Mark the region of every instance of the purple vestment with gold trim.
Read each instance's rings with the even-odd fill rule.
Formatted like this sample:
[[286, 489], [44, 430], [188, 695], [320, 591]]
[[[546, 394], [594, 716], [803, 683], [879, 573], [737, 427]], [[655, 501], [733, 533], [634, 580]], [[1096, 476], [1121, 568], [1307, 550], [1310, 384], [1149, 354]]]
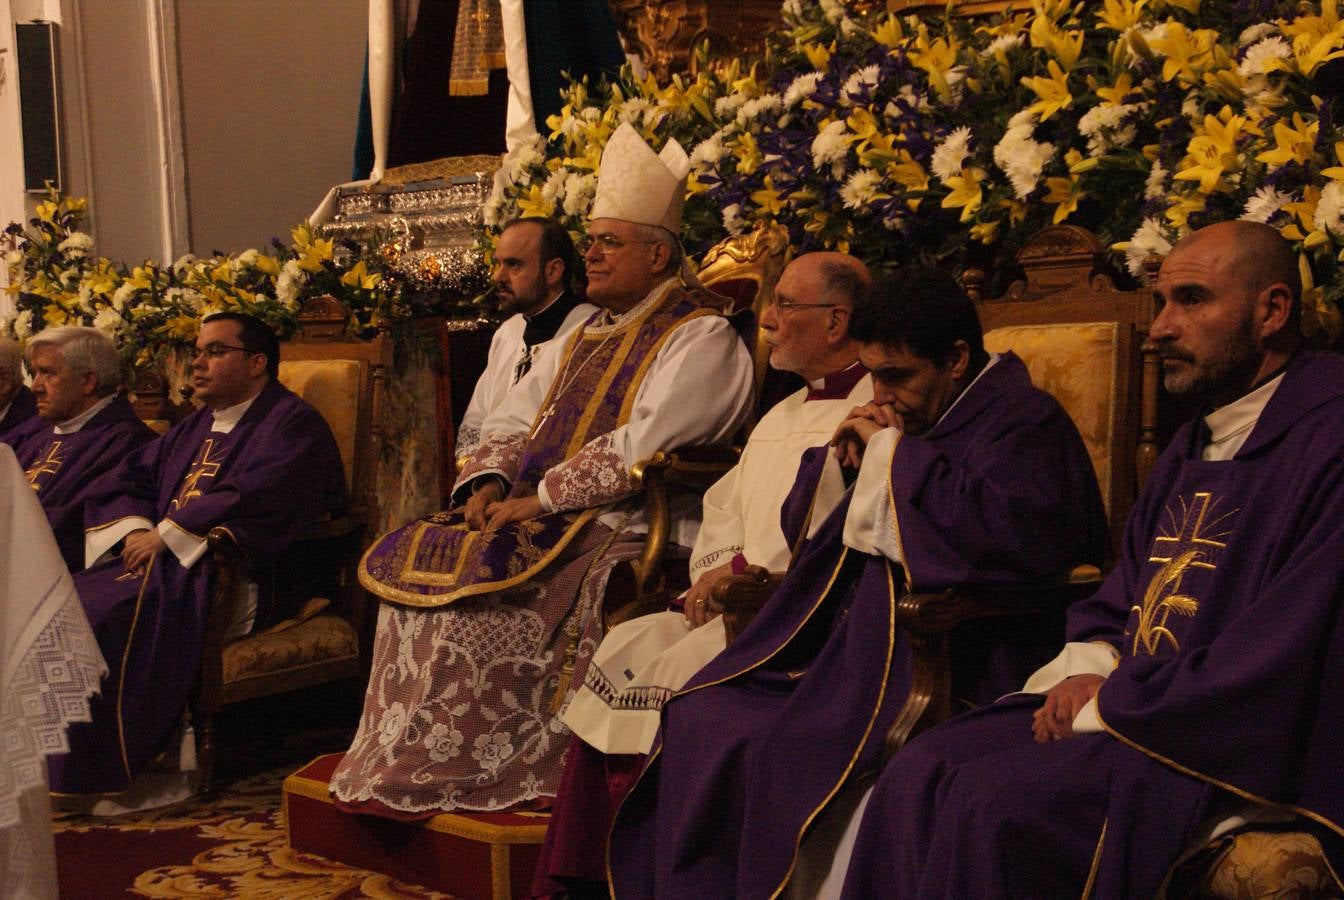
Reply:
[[[923, 590], [961, 584], [1015, 584], [1061, 575], [1078, 563], [1103, 561], [1107, 538], [1101, 500], [1089, 458], [1072, 421], [1053, 398], [1032, 386], [1024, 364], [1007, 353], [975, 382], [925, 437], [901, 437], [891, 458], [890, 481], [906, 566], [850, 549], [842, 541], [852, 493], [837, 507], [802, 548], [784, 581], [750, 626], [666, 704], [658, 743], [643, 774], [617, 814], [609, 856], [612, 887], [618, 897], [769, 896], [790, 877], [802, 833], [842, 786], [876, 768], [886, 732], [909, 691], [911, 661], [903, 636], [895, 627], [895, 606], [907, 587]], [[987, 634], [972, 654], [985, 664], [957, 685], [962, 695], [990, 699], [1015, 686], [1041, 659], [1016, 652], [1001, 635]], [[799, 534], [826, 447], [808, 451], [782, 515], [785, 534]]]
[[97, 481], [118, 466], [130, 453], [157, 436], [138, 418], [125, 397], [117, 397], [75, 433], [55, 434], [55, 423], [42, 421], [44, 427], [28, 430], [17, 457], [50, 522], [63, 558], [73, 574], [84, 569], [84, 499], [95, 492]]
[[4, 416], [0, 420], [0, 443], [7, 443], [17, 451], [22, 442], [34, 427], [40, 427], [34, 420], [36, 416], [36, 400], [31, 390], [27, 386], [21, 385]]
[[[156, 523], [165, 520], [202, 539], [215, 526], [227, 527], [243, 550], [259, 561], [277, 555], [322, 516], [344, 509], [348, 493], [338, 448], [322, 415], [276, 381], [268, 382], [230, 433], [212, 432], [213, 414], [208, 408], [194, 412], [162, 438], [135, 451], [88, 496], [85, 523], [91, 532], [132, 516]], [[70, 752], [49, 760], [51, 791], [78, 794], [126, 791], [139, 768], [163, 749], [175, 731], [195, 682], [210, 604], [211, 563], [208, 554], [186, 569], [167, 549], [157, 554], [144, 577], [128, 573], [117, 557], [98, 563], [75, 577], [76, 588], [111, 671], [93, 707], [93, 722], [71, 726]]]
[[1153, 896], [1187, 844], [1235, 801], [1259, 801], [1298, 813], [1304, 827], [1320, 835], [1338, 873], [1344, 822], [1344, 779], [1339, 760], [1344, 734], [1344, 623], [1344, 558], [1338, 538], [1344, 526], [1344, 358], [1300, 351], [1234, 459], [1203, 461], [1199, 422], [1184, 425], [1158, 462], [1128, 520], [1121, 560], [1098, 593], [1069, 612], [1070, 641], [1105, 641], [1121, 656], [1096, 697], [1104, 730], [1037, 746], [1029, 731], [1040, 697], [1014, 697], [943, 724], [914, 739], [891, 761], [878, 783], [863, 820], [846, 885], [848, 896], [979, 897], [1094, 895], [1100, 897]]

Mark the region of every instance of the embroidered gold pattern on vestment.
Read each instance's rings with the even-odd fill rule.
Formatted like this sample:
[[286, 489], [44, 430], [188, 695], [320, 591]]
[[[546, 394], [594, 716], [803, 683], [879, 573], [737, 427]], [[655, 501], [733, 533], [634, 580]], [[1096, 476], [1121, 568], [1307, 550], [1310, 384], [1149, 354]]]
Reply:
[[54, 440], [47, 450], [46, 456], [25, 471], [25, 477], [34, 491], [40, 493], [43, 485], [39, 479], [44, 475], [58, 473], [63, 464], [62, 449], [64, 442]]
[[204, 493], [199, 484], [202, 479], [211, 480], [218, 474], [223, 458], [212, 458], [211, 454], [214, 446], [214, 438], [206, 438], [197, 459], [192, 463], [177, 495], [170, 503], [170, 510], [176, 511]]
[[1184, 576], [1192, 569], [1216, 570], [1219, 555], [1227, 544], [1222, 540], [1232, 532], [1231, 520], [1238, 510], [1217, 513], [1218, 500], [1209, 492], [1196, 492], [1187, 505], [1186, 497], [1178, 497], [1181, 507], [1179, 524], [1174, 510], [1170, 505], [1165, 509], [1163, 528], [1155, 538], [1148, 562], [1162, 564], [1151, 579], [1140, 604], [1133, 606], [1130, 613], [1138, 616], [1131, 652], [1136, 655], [1141, 651], [1154, 656], [1165, 640], [1175, 652], [1180, 652], [1180, 643], [1167, 625], [1172, 614], [1192, 618], [1198, 611], [1200, 599], [1188, 593], [1181, 593]]

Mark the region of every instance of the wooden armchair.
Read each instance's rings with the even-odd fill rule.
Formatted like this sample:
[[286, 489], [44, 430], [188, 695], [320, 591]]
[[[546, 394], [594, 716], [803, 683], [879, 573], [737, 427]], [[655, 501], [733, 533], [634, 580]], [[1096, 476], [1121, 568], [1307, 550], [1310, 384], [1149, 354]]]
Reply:
[[[1023, 360], [1037, 385], [1054, 394], [1078, 425], [1096, 470], [1116, 546], [1129, 510], [1156, 457], [1158, 369], [1157, 351], [1146, 343], [1147, 326], [1153, 315], [1150, 292], [1119, 290], [1099, 266], [1104, 249], [1091, 233], [1071, 225], [1046, 229], [1025, 245], [1018, 258], [1026, 273], [1002, 298], [983, 298], [984, 273], [966, 272], [966, 289], [979, 308], [987, 350], [1013, 349]], [[953, 713], [952, 643], [958, 630], [973, 623], [1053, 615], [1097, 589], [1101, 572], [1087, 566], [1059, 583], [1024, 589], [954, 587], [937, 593], [906, 594], [898, 606], [897, 621], [906, 631], [914, 659], [912, 690], [888, 734], [887, 749], [891, 754], [914, 735]], [[783, 578], [750, 566], [746, 573], [717, 586], [714, 600], [722, 607], [730, 639], [746, 624]]]
[[[636, 465], [632, 472], [636, 484], [644, 490], [648, 535], [639, 558], [620, 565], [612, 575], [603, 619], [607, 629], [634, 617], [666, 608], [668, 592], [685, 570], [669, 573], [667, 555], [670, 542], [672, 497], [678, 493], [702, 494], [736, 463], [742, 443], [734, 447], [685, 448], [657, 453]], [[732, 319], [753, 357], [755, 410], [744, 429], [744, 437], [771, 403], [781, 398], [780, 387], [767, 379], [769, 350], [757, 325], [766, 307], [773, 301], [773, 290], [789, 258], [788, 232], [783, 226], [769, 225], [741, 237], [727, 239], [706, 252], [699, 274], [702, 283], [723, 298], [722, 312]]]
[[[337, 440], [350, 489], [351, 505], [346, 515], [317, 523], [295, 542], [281, 560], [265, 567], [253, 565], [224, 528], [215, 528], [207, 535], [215, 568], [212, 605], [193, 707], [202, 790], [215, 789], [215, 714], [227, 704], [359, 677], [366, 671], [372, 628], [367, 597], [356, 581], [355, 567], [376, 514], [375, 479], [381, 446], [380, 419], [384, 381], [393, 356], [391, 337], [381, 333], [370, 341], [350, 339], [345, 332], [350, 312], [332, 297], [316, 297], [301, 311], [299, 335], [282, 346], [279, 380], [322, 413]], [[286, 618], [262, 631], [231, 640], [225, 636], [252, 582], [267, 604]]]

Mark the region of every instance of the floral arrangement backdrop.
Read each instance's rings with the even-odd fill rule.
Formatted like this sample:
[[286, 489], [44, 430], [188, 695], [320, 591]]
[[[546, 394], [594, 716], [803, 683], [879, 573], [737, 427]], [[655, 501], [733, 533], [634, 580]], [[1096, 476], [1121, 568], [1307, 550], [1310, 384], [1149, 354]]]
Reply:
[[[1304, 330], [1338, 338], [1344, 279], [1344, 135], [1337, 108], [1344, 93], [1344, 31], [1335, 0], [1033, 0], [999, 17], [973, 19], [857, 14], [840, 0], [784, 0], [784, 24], [759, 60], [699, 60], [698, 73], [660, 84], [627, 71], [613, 84], [569, 86], [563, 112], [546, 123], [550, 133], [507, 154], [484, 212], [487, 261], [497, 226], [514, 215], [555, 215], [580, 235], [591, 206], [602, 149], [617, 125], [628, 121], [656, 146], [675, 136], [693, 159], [683, 238], [692, 259], [718, 241], [770, 221], [785, 224], [797, 249], [843, 248], [881, 269], [924, 258], [956, 271], [972, 264], [999, 274], [1027, 237], [1047, 224], [1069, 222], [1093, 229], [1137, 278], [1142, 260], [1198, 226], [1237, 216], [1270, 223], [1298, 246], [1308, 285]], [[22, 339], [47, 324], [89, 323], [112, 334], [133, 364], [160, 363], [189, 344], [202, 311], [237, 306], [259, 315], [288, 335], [304, 298], [331, 292], [354, 309], [356, 329], [402, 328], [417, 316], [440, 312], [397, 280], [376, 249], [318, 238], [304, 225], [268, 249], [134, 266], [99, 258], [78, 226], [84, 203], [52, 194], [28, 226], [11, 225], [10, 288], [18, 313], [0, 318], [0, 332]]]
[[787, 225], [796, 249], [844, 249], [883, 269], [924, 257], [957, 271], [970, 264], [998, 271], [1030, 234], [1054, 222], [1093, 228], [1137, 277], [1142, 259], [1200, 225], [1237, 217], [1269, 222], [1300, 248], [1309, 288], [1305, 330], [1338, 336], [1344, 238], [1344, 133], [1335, 121], [1344, 79], [1344, 30], [1334, 0], [1035, 0], [996, 18], [859, 16], [838, 0], [784, 0], [785, 29], [769, 38], [764, 59], [700, 65], [698, 74], [661, 85], [629, 73], [609, 86], [572, 85], [562, 114], [549, 120], [550, 138], [517, 148], [506, 157], [485, 215], [490, 226], [516, 215], [556, 215], [579, 233], [591, 205], [601, 151], [616, 125], [628, 121], [657, 147], [673, 136], [691, 153], [692, 167], [683, 238], [693, 258], [715, 242], [770, 221]]

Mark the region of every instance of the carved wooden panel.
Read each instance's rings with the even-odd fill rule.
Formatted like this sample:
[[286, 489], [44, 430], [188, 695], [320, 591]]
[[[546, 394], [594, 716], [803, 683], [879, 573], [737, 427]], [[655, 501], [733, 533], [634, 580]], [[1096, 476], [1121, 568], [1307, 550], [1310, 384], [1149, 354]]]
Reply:
[[691, 72], [693, 50], [705, 40], [709, 40], [711, 57], [722, 58], [762, 51], [765, 34], [778, 30], [782, 24], [780, 14], [781, 0], [738, 0], [732, 3], [713, 0], [670, 0], [653, 4], [644, 0], [610, 0], [618, 28], [629, 49], [639, 54], [650, 72], [662, 83], [673, 74]]

